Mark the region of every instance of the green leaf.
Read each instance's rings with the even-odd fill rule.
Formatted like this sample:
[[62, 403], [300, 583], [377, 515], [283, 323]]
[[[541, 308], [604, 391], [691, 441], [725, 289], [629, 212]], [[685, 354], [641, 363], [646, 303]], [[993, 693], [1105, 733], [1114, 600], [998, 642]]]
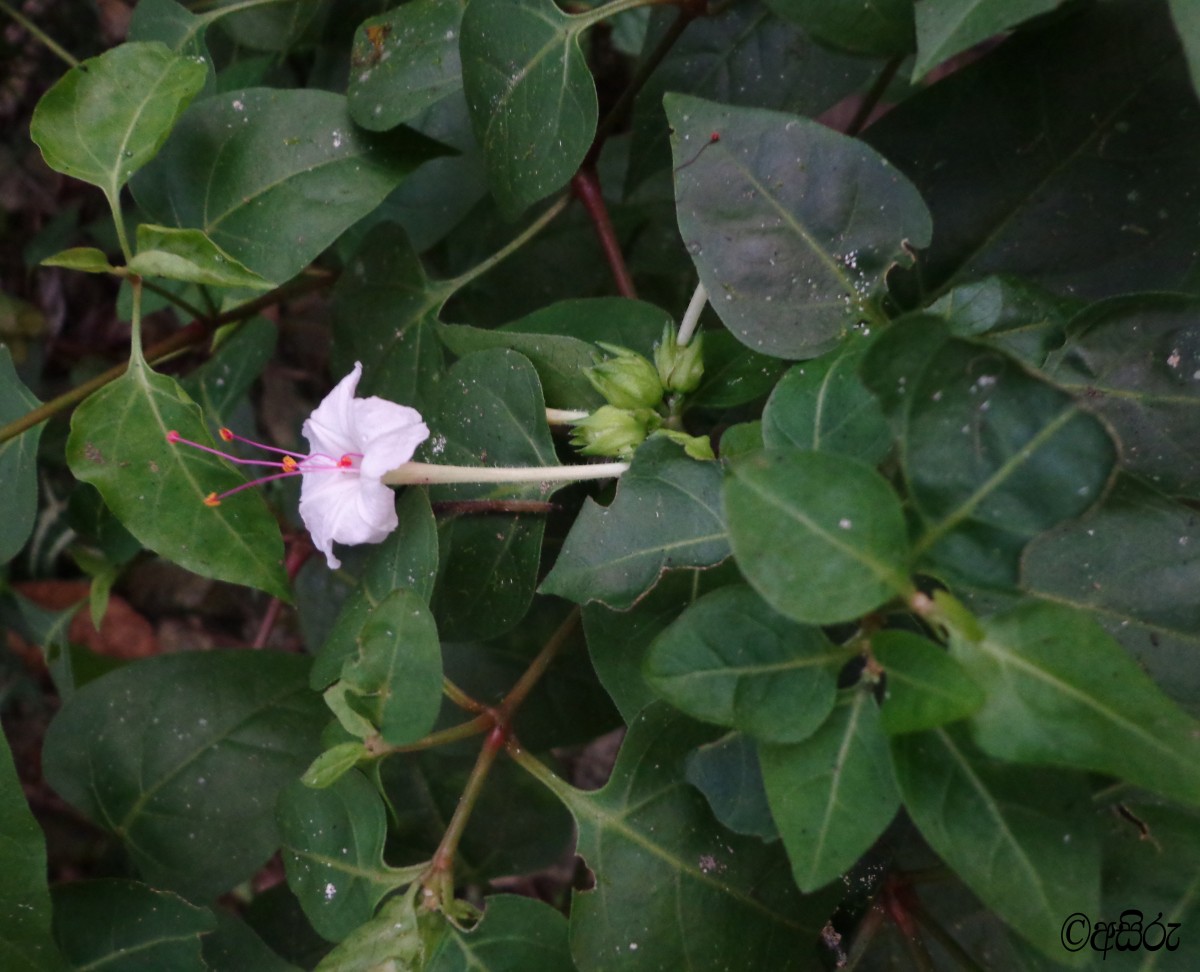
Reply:
[[46, 879], [46, 850], [45, 839], [26, 802], [6, 739], [0, 733], [0, 866], [6, 878], [0, 886], [0, 963], [10, 972], [58, 972], [66, 967], [51, 938], [51, 905]]
[[600, 972], [619, 959], [623, 970], [691, 969], [701, 972], [753, 972], [810, 969], [816, 960], [811, 944], [827, 914], [828, 902], [800, 899], [778, 846], [716, 830], [703, 797], [684, 781], [683, 762], [687, 752], [712, 739], [713, 731], [656, 704], [636, 717], [625, 739], [610, 781], [599, 791], [584, 793], [560, 783], [554, 786], [575, 817], [579, 830], [579, 852], [596, 876], [595, 889], [574, 894], [571, 910], [571, 949], [580, 972]]
[[1180, 290], [1195, 267], [1190, 245], [1200, 214], [1200, 172], [1193, 149], [1200, 137], [1200, 113], [1165, 5], [1116, 0], [1083, 6], [1054, 26], [1020, 33], [987, 56], [913, 96], [868, 128], [867, 139], [914, 182], [931, 209], [938, 236], [922, 259], [920, 278], [906, 279], [903, 291], [922, 304], [955, 285], [1006, 272], [1080, 298], [1093, 299], [1142, 290]]
[[1195, 510], [1137, 482], [1122, 478], [1102, 505], [1086, 517], [1065, 524], [1036, 538], [1026, 549], [1022, 559], [1022, 588], [1037, 597], [1086, 611], [1122, 644], [1171, 699], [1200, 717], [1200, 604], [1194, 593], [1200, 589], [1200, 564], [1194, 551], [1200, 544], [1200, 531]]
[[211, 898], [251, 875], [278, 846], [278, 833], [268, 812], [280, 788], [299, 776], [318, 751], [318, 733], [326, 717], [319, 699], [306, 688], [307, 660], [287, 654], [236, 651], [214, 651], [158, 656], [127, 665], [82, 687], [57, 715], [47, 735], [43, 759], [46, 779], [67, 801], [120, 838], [145, 878], [157, 887], [174, 890], [198, 900]]
[[39, 265], [45, 266], [58, 267], [90, 273], [110, 273], [115, 269], [109, 262], [107, 255], [99, 249], [90, 247], [74, 247], [57, 253], [42, 260]]
[[764, 451], [739, 457], [732, 462], [724, 490], [724, 504], [735, 559], [750, 584], [776, 609], [798, 621], [825, 624], [854, 619], [911, 589], [906, 573], [908, 542], [899, 499], [878, 472], [856, 460], [828, 453], [789, 451]]
[[141, 224], [137, 229], [137, 253], [129, 263], [129, 270], [142, 276], [159, 277], [221, 287], [269, 290], [273, 284], [247, 268], [219, 247], [201, 231]]
[[740, 732], [731, 732], [720, 739], [701, 745], [686, 758], [686, 780], [704, 795], [714, 815], [723, 826], [736, 833], [754, 836], [766, 841], [778, 840], [779, 834], [769, 807], [756, 745], [751, 738]]
[[763, 411], [763, 443], [769, 448], [795, 447], [800, 449], [843, 454], [874, 464], [880, 461], [891, 448], [891, 432], [878, 402], [857, 377], [862, 349], [855, 348], [842, 352], [832, 352], [814, 360], [793, 366], [776, 385]]
[[350, 114], [356, 123], [369, 130], [382, 131], [413, 120], [429, 107], [461, 89], [462, 83], [459, 53], [459, 29], [464, 7], [464, 0], [417, 0], [367, 20], [356, 29], [351, 57], [350, 81], [347, 92]]
[[1200, 301], [1187, 296], [1153, 294], [1108, 300], [1088, 309], [1070, 322], [1066, 344], [1047, 364], [1047, 371], [1061, 384], [1085, 396], [1090, 406], [1109, 423], [1122, 443], [1121, 467], [1145, 478], [1164, 491], [1200, 499], [1200, 328], [1195, 321]]
[[[8, 562], [20, 551], [32, 532], [37, 513], [38, 491], [36, 460], [38, 445], [45, 422], [0, 444], [0, 482], [4, 483], [6, 513], [0, 519], [0, 564]], [[0, 425], [19, 419], [41, 404], [18, 378], [8, 346], [0, 345]]]
[[912, 73], [913, 80], [917, 81], [940, 63], [1003, 31], [1057, 7], [1064, 0], [924, 0], [915, 5], [917, 56]]
[[[433, 461], [468, 466], [512, 466], [538, 467], [559, 465], [545, 417], [545, 405], [536, 371], [525, 357], [509, 350], [496, 349], [472, 354], [455, 364], [442, 384], [435, 407], [427, 417], [433, 436], [425, 448]], [[516, 623], [527, 611], [536, 587], [545, 521], [543, 514], [486, 513], [448, 517], [439, 524], [439, 574], [432, 605], [443, 637], [449, 640], [494, 637]], [[430, 494], [435, 502], [499, 499], [546, 500], [556, 485], [534, 484], [469, 484], [435, 487]]]
[[886, 673], [886, 687], [881, 714], [882, 728], [890, 735], [927, 730], [970, 716], [984, 704], [985, 692], [968, 674], [940, 645], [912, 633], [899, 630], [888, 630], [872, 635], [870, 642], [872, 655]]
[[331, 786], [357, 765], [370, 759], [371, 753], [360, 740], [335, 745], [321, 753], [307, 769], [301, 779], [304, 784], [315, 789], [323, 789]]
[[153, 166], [142, 172], [132, 185], [137, 201], [158, 224], [202, 230], [218, 247], [267, 280], [285, 281], [301, 270], [356, 221], [373, 210], [410, 171], [441, 152], [435, 143], [405, 128], [385, 135], [365, 133], [352, 123], [343, 96], [317, 90], [276, 90], [257, 87], [203, 100], [184, 115]]
[[873, 0], [869, 3], [831, 3], [826, 0], [768, 0], [768, 6], [781, 17], [797, 24], [820, 40], [837, 48], [860, 54], [880, 56], [897, 56], [907, 54], [914, 46], [914, 17], [912, 0]]
[[666, 700], [695, 718], [735, 728], [763, 741], [785, 743], [801, 741], [811, 735], [833, 710], [838, 672], [851, 656], [831, 643], [819, 628], [802, 626], [775, 612], [748, 587], [730, 586], [706, 595], [687, 608], [652, 644], [644, 665], [647, 683]]
[[594, 344], [566, 335], [522, 333], [515, 329], [488, 330], [467, 325], [440, 325], [437, 331], [438, 337], [454, 354], [462, 356], [478, 351], [496, 348], [506, 348], [518, 352], [528, 358], [536, 370], [545, 394], [546, 404], [551, 407], [575, 410], [592, 410], [605, 402], [583, 373], [595, 364], [601, 355]]
[[943, 316], [953, 334], [964, 337], [981, 336], [1036, 367], [1041, 367], [1051, 351], [1062, 345], [1067, 322], [1082, 308], [1082, 302], [1053, 294], [1021, 278], [998, 276], [956, 287], [929, 307], [929, 312]]
[[339, 682], [335, 683], [352, 709], [367, 718], [387, 745], [402, 745], [415, 741], [428, 733], [436, 720], [440, 708], [442, 676], [441, 652], [437, 629], [423, 597], [400, 587], [371, 609], [356, 638], [358, 652], [344, 661]]
[[907, 811], [923, 837], [984, 903], [1055, 962], [1072, 961], [1059, 940], [1064, 918], [1078, 912], [1093, 916], [1100, 913], [1100, 862], [1094, 815], [1088, 791], [1079, 777], [1069, 773], [1017, 766], [982, 756], [962, 733], [939, 729], [892, 737], [891, 748], [896, 777]]
[[74, 882], [57, 887], [53, 893], [55, 935], [73, 969], [102, 969], [106, 972], [144, 972], [155, 969], [177, 972], [209, 972], [201, 954], [201, 937], [217, 928], [213, 911], [192, 905], [176, 895], [131, 880], [107, 879]]
[[448, 294], [445, 288], [427, 278], [421, 263], [402, 228], [384, 223], [368, 233], [333, 290], [334, 344], [331, 365], [336, 373], [348, 371], [357, 360], [364, 363], [361, 394], [377, 394], [422, 410], [432, 404], [444, 373], [444, 357], [435, 332], [437, 315]]
[[578, 38], [593, 18], [567, 16], [550, 0], [472, 0], [463, 16], [460, 46], [463, 84], [477, 137], [484, 149], [490, 187], [502, 211], [512, 216], [566, 184], [577, 170], [591, 144], [596, 128], [598, 111], [596, 89]]
[[208, 15], [214, 19], [220, 18], [222, 27], [238, 45], [256, 50], [283, 53], [289, 51], [309, 37], [310, 31], [320, 27], [329, 10], [318, 0], [287, 0], [287, 2], [235, 10], [227, 14], [224, 7], [238, 8], [243, 6], [242, 0], [218, 0], [218, 4]]
[[1175, 27], [1181, 39], [1187, 60], [1194, 89], [1200, 93], [1200, 10], [1185, 0], [1168, 0], [1171, 13]]
[[180, 56], [157, 42], [132, 42], [121, 45], [71, 68], [38, 102], [29, 131], [50, 168], [102, 188], [115, 209], [121, 187], [159, 152], [177, 119], [204, 84], [207, 73], [206, 65], [196, 58]]
[[685, 456], [680, 447], [663, 438], [651, 438], [636, 451], [630, 469], [621, 476], [613, 503], [602, 508], [589, 498], [576, 520], [551, 571], [542, 584], [540, 592], [565, 597], [578, 603], [598, 601], [621, 611], [634, 605], [669, 568], [712, 566], [729, 556], [727, 533], [719, 509], [720, 468], [716, 463], [696, 461]]
[[231, 465], [206, 452], [166, 441], [168, 431], [177, 431], [181, 437], [212, 446], [213, 441], [203, 424], [199, 410], [172, 378], [155, 373], [139, 358], [123, 376], [92, 395], [73, 413], [66, 458], [76, 478], [96, 486], [111, 510], [140, 542], [186, 568], [205, 576], [256, 587], [290, 601], [288, 582], [282, 566], [283, 549], [278, 527], [260, 494], [251, 489], [226, 498], [216, 509], [205, 505], [205, 496], [238, 486], [246, 480]]
[[212, 62], [204, 39], [207, 28], [214, 18], [212, 14], [196, 15], [174, 0], [141, 0], [134, 9], [129, 29], [129, 41], [158, 41], [179, 54]]
[[327, 788], [314, 789], [295, 781], [280, 793], [277, 814], [289, 884], [317, 932], [330, 941], [341, 941], [370, 918], [385, 895], [417, 878], [420, 869], [393, 869], [384, 862], [383, 851], [387, 833], [387, 820], [384, 802], [377, 788], [360, 773], [352, 771]]
[[[714, 9], [690, 22], [638, 94], [634, 107], [630, 166], [627, 176], [627, 193], [652, 174], [671, 166], [669, 132], [663, 107], [663, 94], [679, 90], [716, 102], [777, 110], [815, 118], [868, 83], [875, 67], [866, 59], [832, 51], [792, 24], [776, 17], [764, 3], [749, 0]], [[676, 14], [661, 9], [652, 15], [646, 52], [665, 35]]]
[[379, 972], [383, 970], [426, 970], [425, 961], [433, 952], [449, 929], [449, 924], [443, 915], [423, 909], [419, 911], [414, 906], [418, 886], [414, 885], [407, 894], [389, 899], [374, 918], [357, 928], [320, 962], [316, 972]]
[[627, 724], [646, 706], [659, 697], [644, 680], [643, 661], [651, 643], [689, 605], [703, 594], [741, 579], [731, 560], [713, 569], [682, 569], [666, 571], [656, 585], [629, 609], [617, 611], [595, 602], [584, 605], [582, 617], [589, 650], [597, 675]]
[[401, 493], [397, 507], [398, 526], [383, 542], [373, 548], [366, 561], [359, 586], [346, 598], [332, 630], [321, 642], [321, 647], [310, 674], [310, 684], [315, 690], [324, 689], [340, 676], [344, 663], [352, 658], [358, 650], [358, 638], [369, 616], [395, 589], [402, 588], [416, 592], [426, 604], [432, 596], [438, 561], [436, 525], [425, 490], [410, 487]]
[[881, 320], [876, 302], [882, 293], [885, 275], [898, 261], [910, 262], [909, 248], [927, 246], [931, 231], [929, 215], [915, 188], [869, 147], [811, 120], [761, 109], [732, 108], [673, 93], [664, 99], [672, 130], [676, 199], [681, 233], [717, 313], [732, 333], [752, 350], [784, 358], [812, 358], [832, 349], [860, 322]]
[[299, 972], [299, 967], [290, 963], [271, 950], [255, 932], [242, 920], [224, 911], [216, 913], [218, 929], [202, 938], [202, 955], [208, 972], [244, 972], [249, 969], [259, 972]]
[[442, 939], [423, 968], [423, 972], [560, 972], [573, 969], [568, 944], [567, 922], [561, 913], [544, 902], [514, 895], [496, 895], [487, 898], [482, 921], [469, 932], [454, 927]]
[[833, 710], [831, 717], [806, 740], [788, 745], [759, 742], [758, 751], [769, 806], [790, 860], [797, 885], [804, 891], [813, 891], [845, 873], [881, 834], [895, 815], [901, 801], [891, 771], [891, 761], [877, 706], [870, 691], [858, 688]]
[[981, 621], [984, 637], [976, 644], [956, 637], [951, 651], [978, 683], [985, 686], [986, 702], [969, 720], [977, 744], [991, 755], [1005, 759], [1086, 769], [1119, 777], [1146, 789], [1195, 804], [1200, 803], [1200, 724], [1171, 703], [1120, 646], [1084, 614], [1055, 604], [1027, 604], [1013, 611]]
[[917, 374], [910, 375], [902, 458], [912, 500], [925, 525], [915, 549], [918, 555], [958, 576], [999, 586], [1011, 586], [1015, 582], [1020, 549], [1037, 534], [1083, 512], [1106, 492], [1118, 454], [1105, 426], [1064, 391], [1026, 370], [1002, 351], [953, 337], [931, 355]]

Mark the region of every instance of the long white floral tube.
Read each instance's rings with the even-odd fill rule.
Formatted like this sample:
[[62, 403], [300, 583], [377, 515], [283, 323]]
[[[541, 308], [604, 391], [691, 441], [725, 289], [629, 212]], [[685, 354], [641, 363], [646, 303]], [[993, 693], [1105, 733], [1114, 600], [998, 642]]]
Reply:
[[494, 467], [460, 466], [409, 462], [381, 476], [381, 481], [388, 485], [442, 484], [463, 483], [570, 482], [618, 477], [628, 470], [630, 464], [622, 462], [580, 465], [533, 467]]

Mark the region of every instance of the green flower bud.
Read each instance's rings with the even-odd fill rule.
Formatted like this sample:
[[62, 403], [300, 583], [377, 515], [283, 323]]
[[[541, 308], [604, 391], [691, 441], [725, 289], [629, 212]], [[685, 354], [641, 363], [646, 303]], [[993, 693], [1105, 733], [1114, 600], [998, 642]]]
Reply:
[[682, 445], [687, 455], [695, 460], [709, 460], [716, 459], [709, 438], [705, 436], [692, 436], [680, 431], [668, 429], [661, 429], [653, 434], [664, 436], [672, 441]]
[[648, 359], [627, 349], [613, 345], [601, 343], [601, 347], [613, 356], [585, 372], [589, 381], [610, 404], [622, 409], [654, 408], [661, 402], [664, 392], [657, 370]]
[[571, 441], [583, 455], [628, 458], [645, 439], [650, 426], [656, 427], [662, 420], [657, 414], [649, 410], [635, 412], [606, 404], [574, 425]]
[[664, 328], [662, 340], [655, 348], [654, 359], [661, 382], [667, 391], [685, 393], [693, 391], [699, 386], [704, 371], [701, 335], [696, 335], [688, 345], [679, 348], [675, 330], [671, 324], [667, 324]]

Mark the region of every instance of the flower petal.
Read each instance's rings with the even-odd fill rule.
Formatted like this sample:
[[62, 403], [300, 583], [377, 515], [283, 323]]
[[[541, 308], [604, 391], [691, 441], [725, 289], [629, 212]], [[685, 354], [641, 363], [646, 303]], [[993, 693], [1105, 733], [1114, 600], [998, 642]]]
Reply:
[[332, 551], [333, 543], [357, 544], [381, 542], [398, 524], [393, 490], [376, 480], [366, 479], [351, 471], [331, 471], [303, 476], [299, 513], [316, 547], [324, 553], [331, 570], [341, 566]]
[[377, 480], [385, 474], [409, 461], [418, 446], [431, 434], [419, 411], [375, 396], [353, 401], [353, 424], [358, 445], [354, 451], [363, 453], [361, 472], [365, 477]]
[[359, 452], [354, 431], [354, 395], [362, 373], [362, 365], [357, 361], [352, 371], [338, 383], [311, 414], [302, 426], [302, 435], [309, 441], [310, 453], [327, 455], [335, 460], [348, 453]]

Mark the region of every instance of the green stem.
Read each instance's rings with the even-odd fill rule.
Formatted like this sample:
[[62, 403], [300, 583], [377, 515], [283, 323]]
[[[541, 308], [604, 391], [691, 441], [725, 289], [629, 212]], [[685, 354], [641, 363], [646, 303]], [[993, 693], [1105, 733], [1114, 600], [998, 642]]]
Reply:
[[144, 368], [146, 363], [143, 353], [141, 329], [142, 282], [139, 276], [129, 277], [132, 293], [131, 332], [131, 339], [129, 367]]
[[130, 263], [133, 257], [120, 207], [119, 195], [120, 191], [118, 187], [111, 193], [106, 189], [105, 194], [113, 218], [119, 245], [126, 265]]
[[193, 305], [168, 289], [146, 278], [142, 278], [142, 286], [147, 290], [163, 298], [188, 314], [191, 319], [202, 319], [209, 316]]
[[543, 763], [523, 748], [515, 741], [510, 741], [506, 747], [509, 757], [522, 768], [545, 786], [561, 800], [569, 805], [572, 797], [575, 793], [575, 788], [558, 776]]
[[393, 753], [414, 752], [430, 749], [467, 739], [487, 731], [494, 726], [494, 717], [487, 713], [483, 713], [467, 721], [451, 727], [431, 733], [412, 743], [397, 745], [387, 745], [380, 742], [368, 741], [367, 745], [372, 754], [378, 757]]
[[569, 204], [571, 197], [569, 193], [559, 197], [530, 224], [525, 230], [494, 254], [459, 276], [445, 280], [440, 283], [440, 288], [444, 290], [446, 298], [469, 284], [511, 255], [536, 235], [558, 216]]
[[0, 9], [6, 13], [29, 33], [72, 68], [76, 67], [80, 62], [69, 52], [55, 41], [44, 31], [20, 12], [9, 4], [0, 0]]
[[577, 605], [568, 614], [564, 620], [549, 638], [539, 653], [501, 703], [498, 712], [502, 725], [506, 725], [548, 668], [580, 622], [581, 610]]
[[487, 711], [487, 707], [470, 696], [448, 678], [443, 677], [443, 694], [452, 702], [464, 710], [476, 713], [482, 713]]
[[496, 725], [489, 734], [482, 747], [450, 821], [429, 866], [421, 881], [438, 896], [444, 910], [453, 892], [451, 879], [455, 855], [464, 830], [490, 771], [500, 751], [504, 747], [507, 734], [503, 728]]

